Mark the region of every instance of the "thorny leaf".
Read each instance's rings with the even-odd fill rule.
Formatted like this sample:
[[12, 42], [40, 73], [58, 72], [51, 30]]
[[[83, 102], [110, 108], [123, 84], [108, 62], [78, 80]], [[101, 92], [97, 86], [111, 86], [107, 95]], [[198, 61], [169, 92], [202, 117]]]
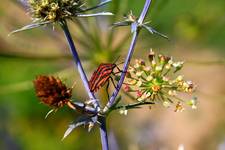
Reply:
[[34, 23], [27, 25], [19, 29], [13, 31], [8, 34], [8, 36], [9, 36], [15, 33], [23, 31], [32, 29], [40, 27], [44, 25], [46, 25], [52, 23], [51, 21], [45, 21], [47, 22], [42, 22]]
[[93, 7], [88, 8], [83, 10], [83, 12], [89, 11], [103, 6], [112, 1], [113, 0], [106, 0], [102, 2]]
[[98, 12], [100, 13], [86, 14], [78, 14], [77, 17], [92, 17], [101, 16], [105, 16], [114, 15], [112, 13], [108, 12]]
[[126, 26], [131, 26], [131, 33], [137, 32], [135, 31], [139, 28], [137, 27], [142, 28], [142, 27], [148, 30], [151, 34], [155, 34], [160, 36], [166, 39], [167, 39], [169, 38], [165, 35], [157, 31], [151, 27], [146, 25], [146, 24], [150, 23], [148, 22], [140, 24], [137, 19], [133, 14], [131, 10], [130, 15], [129, 13], [126, 17], [125, 15], [125, 20], [123, 21], [117, 22], [112, 24], [114, 25], [111, 26], [115, 27]]
[[160, 36], [166, 39], [169, 39], [167, 36], [157, 31], [151, 27], [144, 24], [142, 26], [152, 34], [155, 34]]
[[84, 125], [85, 127], [87, 124], [88, 128], [88, 132], [90, 132], [94, 125], [97, 121], [97, 116], [90, 116], [84, 115], [80, 117], [75, 121], [71, 124], [70, 124], [68, 128], [64, 134], [63, 138], [61, 139], [63, 140], [75, 129], [80, 126]]
[[47, 118], [51, 113], [56, 112], [56, 109], [52, 109], [46, 114], [45, 119], [47, 119]]

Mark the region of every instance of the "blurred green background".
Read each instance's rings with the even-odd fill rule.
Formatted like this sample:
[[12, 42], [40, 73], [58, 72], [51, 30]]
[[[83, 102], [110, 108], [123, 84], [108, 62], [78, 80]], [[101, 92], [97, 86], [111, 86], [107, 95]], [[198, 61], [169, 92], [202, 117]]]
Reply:
[[[155, 29], [169, 36], [170, 42], [142, 30], [134, 57], [145, 59], [150, 47], [156, 51], [173, 56], [175, 60], [185, 60], [186, 64], [182, 72], [186, 78], [193, 80], [198, 86], [196, 94], [199, 99], [199, 105], [197, 110], [187, 110], [182, 113], [176, 113], [171, 109], [166, 109], [160, 106], [155, 106], [150, 110], [146, 108], [129, 112], [127, 117], [115, 112], [108, 118], [108, 128], [110, 136], [111, 145], [115, 145], [112, 150], [122, 149], [127, 150], [175, 150], [182, 143], [187, 150], [225, 150], [225, 87], [224, 83], [225, 67], [225, 0], [214, 1], [206, 0], [154, 0], [147, 19]], [[58, 76], [70, 86], [76, 81], [77, 85], [82, 85], [76, 71], [62, 32], [57, 26], [53, 31], [51, 27], [36, 29], [19, 33], [8, 37], [9, 32], [31, 22], [30, 18], [21, 4], [14, 0], [10, 0], [0, 3], [0, 103], [0, 150], [41, 150], [82, 149], [86, 150], [101, 149], [98, 129], [96, 128], [89, 133], [83, 128], [79, 128], [63, 141], [61, 139], [69, 123], [75, 119], [78, 114], [64, 108], [48, 118], [43, 119], [49, 108], [39, 103], [35, 95], [32, 82], [36, 75], [43, 74], [49, 74]], [[124, 59], [130, 40], [129, 28], [110, 29], [110, 24], [123, 18], [123, 15], [132, 10], [135, 15], [139, 15], [145, 0], [113, 0], [105, 9], [112, 11], [116, 16], [93, 19], [83, 19], [78, 22], [70, 22], [70, 27], [86, 71], [89, 77], [92, 71], [102, 62], [111, 62], [119, 56]], [[82, 86], [75, 85], [73, 99], [86, 100], [87, 96]], [[95, 4], [96, 0], [92, 0], [87, 4]]]

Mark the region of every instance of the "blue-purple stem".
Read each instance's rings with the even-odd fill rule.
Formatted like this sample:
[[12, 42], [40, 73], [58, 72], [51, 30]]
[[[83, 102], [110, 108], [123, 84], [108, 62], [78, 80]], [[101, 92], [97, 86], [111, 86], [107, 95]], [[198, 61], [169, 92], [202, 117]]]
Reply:
[[102, 150], [109, 150], [108, 136], [107, 133], [106, 123], [106, 119], [107, 118], [103, 117], [99, 119], [100, 123], [100, 130], [101, 138]]
[[[67, 40], [72, 54], [75, 61], [76, 65], [77, 68], [83, 83], [86, 90], [91, 100], [95, 100], [95, 104], [94, 104], [97, 109], [100, 107], [99, 101], [95, 98], [95, 96], [90, 90], [87, 77], [85, 73], [80, 60], [75, 46], [69, 30], [67, 25], [66, 21], [62, 21], [61, 24], [61, 26], [63, 30]], [[100, 131], [102, 147], [102, 150], [109, 150], [108, 138], [106, 128], [106, 122], [105, 117], [101, 117], [100, 124]]]
[[[115, 102], [115, 101], [120, 89], [121, 89], [123, 83], [125, 78], [128, 67], [129, 67], [130, 61], [132, 57], [137, 40], [140, 30], [136, 24], [136, 30], [134, 30], [132, 40], [129, 48], [127, 57], [124, 64], [123, 71], [121, 75], [120, 79], [117, 85], [115, 90], [110, 98], [110, 99], [105, 108], [104, 107], [104, 111], [108, 111], [113, 105]], [[151, 2], [151, 0], [146, 0], [143, 10], [138, 20], [138, 24], [142, 24], [148, 12]]]
[[[62, 21], [61, 24], [63, 30], [69, 45], [72, 53], [78, 70], [86, 90], [88, 94], [90, 99], [95, 100], [95, 105], [97, 109], [100, 105], [98, 100], [96, 100], [95, 95], [91, 92], [89, 87], [88, 80], [83, 68], [76, 49], [70, 33], [67, 25], [66, 21]], [[138, 26], [136, 26], [136, 30], [133, 33], [133, 35], [131, 43], [129, 48], [127, 57], [123, 68], [123, 72], [119, 81], [116, 89], [111, 96], [109, 101], [104, 109], [106, 111], [109, 109], [107, 108], [111, 108], [115, 102], [117, 96], [121, 88], [125, 78], [127, 70], [131, 60], [140, 30]], [[101, 116], [99, 120], [100, 124], [100, 132], [101, 136], [102, 150], [109, 150], [108, 138], [107, 134], [106, 125], [106, 119], [104, 115], [102, 118]], [[151, 0], [146, 0], [143, 11], [142, 12], [138, 20], [138, 24], [142, 24], [146, 16], [150, 6], [151, 2]]]
[[90, 99], [97, 101], [95, 102], [96, 107], [99, 107], [99, 103], [95, 96], [90, 90], [87, 77], [85, 73], [80, 60], [75, 46], [71, 35], [66, 22], [64, 19], [62, 22], [61, 20], [61, 25], [63, 30], [68, 43], [70, 48], [70, 50], [72, 54], [76, 64], [76, 66], [78, 70], [80, 76], [82, 80], [84, 86], [88, 94]]

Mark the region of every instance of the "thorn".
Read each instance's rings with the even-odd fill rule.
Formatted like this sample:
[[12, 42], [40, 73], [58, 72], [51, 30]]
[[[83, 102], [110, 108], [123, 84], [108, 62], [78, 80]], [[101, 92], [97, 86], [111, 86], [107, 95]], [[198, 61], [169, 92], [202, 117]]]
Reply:
[[52, 112], [57, 111], [56, 109], [52, 109], [46, 114], [45, 119], [47, 119], [47, 118]]

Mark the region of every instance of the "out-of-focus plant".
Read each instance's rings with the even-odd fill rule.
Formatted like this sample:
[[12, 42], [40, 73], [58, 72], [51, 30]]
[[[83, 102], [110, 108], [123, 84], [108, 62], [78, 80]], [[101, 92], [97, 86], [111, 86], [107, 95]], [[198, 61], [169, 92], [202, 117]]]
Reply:
[[[127, 110], [139, 108], [143, 105], [151, 105], [157, 103], [158, 101], [162, 101], [163, 105], [167, 107], [176, 100], [176, 111], [183, 111], [183, 100], [176, 96], [177, 92], [192, 92], [195, 86], [192, 82], [184, 80], [182, 75], [175, 77], [175, 73], [181, 69], [183, 65], [183, 62], [173, 62], [173, 58], [160, 55], [156, 56], [152, 50], [149, 56], [150, 65], [141, 60], [137, 60], [134, 66], [130, 65], [131, 60], [140, 31], [144, 28], [151, 33], [166, 38], [168, 37], [160, 33], [151, 27], [148, 22], [144, 22], [150, 6], [151, 4], [151, 0], [146, 0], [145, 4], [140, 16], [136, 18], [131, 12], [126, 16], [124, 21], [121, 21], [113, 24], [114, 27], [123, 26], [130, 26], [132, 37], [131, 43], [122, 70], [114, 63], [106, 63], [100, 61], [100, 65], [94, 73], [89, 81], [83, 68], [67, 24], [68, 19], [76, 22], [84, 34], [89, 34], [88, 29], [85, 33], [85, 22], [81, 23], [81, 21], [76, 18], [85, 17], [95, 17], [104, 15], [113, 15], [109, 12], [103, 12], [86, 14], [86, 12], [103, 6], [112, 0], [103, 1], [97, 5], [92, 7], [86, 7], [85, 1], [79, 0], [29, 0], [26, 4], [29, 8], [33, 20], [32, 24], [26, 26], [11, 33], [14, 33], [50, 24], [55, 25], [59, 24], [64, 32], [66, 38], [78, 70], [84, 86], [89, 97], [89, 100], [83, 102], [81, 101], [72, 101], [72, 88], [68, 88], [60, 79], [52, 76], [46, 76], [40, 75], [34, 80], [34, 84], [37, 96], [41, 102], [53, 108], [50, 113], [66, 105], [70, 108], [80, 113], [80, 117], [75, 120], [68, 128], [64, 135], [63, 139], [69, 135], [76, 127], [83, 125], [88, 126], [89, 131], [97, 124], [99, 125], [103, 150], [109, 150], [107, 130], [106, 129], [106, 119], [110, 112], [119, 109], [121, 113], [127, 114]], [[109, 86], [110, 82], [114, 83], [114, 78], [118, 79], [117, 85], [114, 85], [115, 89], [110, 97], [108, 94], [108, 100], [107, 104], [102, 104], [100, 99], [96, 98], [95, 93], [98, 89], [105, 85]], [[124, 84], [124, 93], [134, 98], [134, 103], [124, 104], [123, 97], [119, 95], [119, 91]], [[187, 102], [192, 108], [196, 108], [196, 98]], [[111, 45], [111, 38], [114, 36], [112, 31], [109, 39], [106, 43], [106, 45]], [[97, 52], [101, 55], [103, 51], [98, 51], [93, 51], [93, 56], [97, 58], [100, 57], [95, 53]], [[117, 49], [121, 49], [124, 43], [120, 43]], [[95, 37], [89, 36], [91, 40], [95, 41]], [[137, 96], [133, 96], [130, 92], [135, 92]], [[87, 46], [87, 41], [82, 43]], [[79, 36], [75, 38], [79, 40]], [[117, 73], [115, 70], [117, 67]], [[96, 47], [97, 49], [101, 47]]]

